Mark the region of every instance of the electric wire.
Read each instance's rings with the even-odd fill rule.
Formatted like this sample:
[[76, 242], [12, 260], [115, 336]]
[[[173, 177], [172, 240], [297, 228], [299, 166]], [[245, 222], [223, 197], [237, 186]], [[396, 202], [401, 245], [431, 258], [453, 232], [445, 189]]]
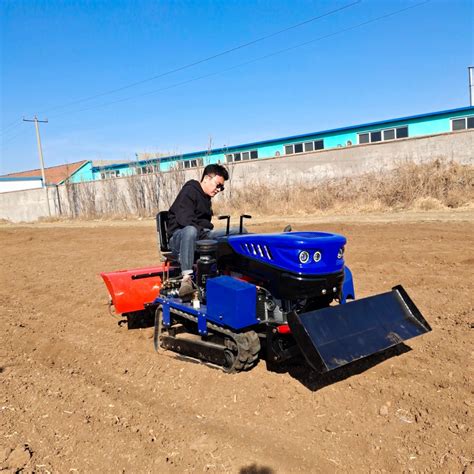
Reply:
[[[276, 51], [230, 67], [214, 72], [196, 77], [183, 81], [158, 89], [100, 104], [68, 112], [62, 112], [54, 115], [49, 118], [55, 118], [66, 114], [78, 113], [104, 107], [118, 103], [120, 103], [155, 94], [200, 80], [210, 77], [226, 73], [232, 70], [263, 60], [319, 41], [353, 30], [360, 28], [367, 25], [421, 6], [431, 2], [431, 0], [425, 0], [425, 1], [385, 14], [328, 34], [311, 40]], [[8, 143], [14, 140], [19, 136], [23, 134], [23, 131], [6, 142]], [[5, 142], [2, 146], [5, 147]]]
[[27, 131], [25, 128], [18, 133], [14, 135], [2, 140], [2, 144], [1, 145], [2, 149], [8, 148], [8, 146], [12, 143], [19, 137], [27, 133]]
[[125, 90], [175, 73], [215, 59], [255, 44], [310, 23], [329, 16], [361, 3], [363, 0], [357, 0], [351, 3], [301, 22], [248, 42], [239, 45], [229, 49], [199, 60], [192, 62], [171, 70], [113, 89], [80, 99], [61, 105], [45, 109], [38, 113], [43, 113], [74, 105]]
[[22, 123], [21, 119], [16, 119], [16, 120], [10, 123], [4, 127], [0, 130], [0, 134], [4, 134], [7, 130], [11, 131], [8, 129], [13, 129], [17, 126], [18, 126]]
[[386, 18], [390, 17], [431, 2], [431, 0], [427, 0], [380, 16], [379, 16], [337, 31], [319, 37], [311, 40], [288, 47], [229, 67], [224, 69], [199, 76], [164, 87], [139, 94], [111, 101], [76, 110], [72, 112], [62, 112], [51, 117], [54, 118], [66, 114], [77, 113], [92, 110], [103, 107], [132, 100], [151, 95], [184, 85], [210, 77], [226, 73], [230, 71], [286, 52], [344, 33], [367, 25]]

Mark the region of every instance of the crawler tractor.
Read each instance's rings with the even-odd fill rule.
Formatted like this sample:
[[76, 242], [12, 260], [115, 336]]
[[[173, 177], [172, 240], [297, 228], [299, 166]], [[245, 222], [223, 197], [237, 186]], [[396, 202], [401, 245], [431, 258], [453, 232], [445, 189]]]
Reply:
[[[155, 349], [163, 348], [222, 368], [229, 373], [250, 369], [262, 358], [276, 365], [302, 355], [312, 368], [319, 372], [325, 372], [387, 349], [431, 330], [429, 325], [401, 285], [390, 291], [356, 301], [352, 275], [344, 260], [346, 238], [340, 235], [322, 232], [293, 232], [229, 235], [218, 240], [197, 241], [197, 260], [194, 273], [195, 293], [187, 300], [179, 299], [180, 271], [178, 261], [169, 251], [166, 235], [167, 213], [163, 211], [156, 216], [160, 247], [165, 262], [156, 267], [107, 273], [102, 274], [116, 311], [126, 317], [130, 328], [146, 315], [154, 318]], [[229, 216], [223, 216], [229, 229]], [[243, 226], [244, 214], [240, 219], [240, 230]]]

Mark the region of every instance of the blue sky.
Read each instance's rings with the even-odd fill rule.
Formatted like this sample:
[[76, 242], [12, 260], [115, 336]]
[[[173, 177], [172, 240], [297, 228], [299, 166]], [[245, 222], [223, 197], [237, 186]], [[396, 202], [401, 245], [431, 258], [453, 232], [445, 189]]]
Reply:
[[[0, 174], [39, 167], [34, 125], [20, 120], [35, 115], [50, 122], [41, 126], [45, 164], [49, 166], [86, 159], [134, 159], [137, 152], [180, 153], [206, 149], [211, 139], [213, 148], [464, 106], [469, 105], [467, 67], [474, 64], [473, 7], [472, 0], [368, 0], [325, 0], [289, 0], [79, 1], [42, 1], [2, 0], [1, 5], [1, 152]], [[208, 61], [152, 80], [146, 80], [277, 32], [325, 13], [329, 15]], [[376, 19], [408, 7], [414, 7], [393, 15]]]

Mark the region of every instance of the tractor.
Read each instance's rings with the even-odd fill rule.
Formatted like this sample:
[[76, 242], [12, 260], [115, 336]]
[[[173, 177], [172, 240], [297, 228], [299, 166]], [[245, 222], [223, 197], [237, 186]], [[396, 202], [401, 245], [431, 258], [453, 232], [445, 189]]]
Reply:
[[[177, 258], [169, 250], [166, 232], [167, 211], [157, 214], [157, 227], [159, 246], [164, 261], [161, 265], [142, 269], [102, 273], [115, 310], [126, 318], [130, 329], [138, 320], [149, 319], [154, 327], [155, 350], [166, 349], [220, 368], [227, 372], [238, 372], [250, 369], [262, 358], [273, 365], [303, 357], [316, 372], [324, 373], [392, 347], [432, 329], [402, 286], [398, 285], [388, 292], [356, 300], [352, 275], [344, 260], [346, 241], [345, 236], [324, 232], [301, 232], [288, 230], [280, 233], [258, 234], [242, 233], [244, 219], [252, 217], [247, 215], [240, 216], [240, 234], [228, 235], [217, 240], [197, 241], [194, 273], [195, 291], [189, 298], [179, 299], [180, 270]], [[220, 216], [227, 221], [227, 235], [230, 224], [230, 216]]]

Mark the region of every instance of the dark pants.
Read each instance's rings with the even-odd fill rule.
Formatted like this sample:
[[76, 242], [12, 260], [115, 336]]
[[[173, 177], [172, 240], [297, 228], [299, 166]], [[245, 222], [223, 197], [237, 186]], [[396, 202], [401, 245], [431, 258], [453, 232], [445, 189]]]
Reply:
[[[183, 228], [176, 230], [173, 234], [169, 242], [169, 245], [173, 253], [179, 258], [181, 269], [183, 275], [192, 273], [192, 269], [194, 262], [195, 249], [198, 238], [198, 232], [196, 228], [192, 226], [187, 226]], [[226, 229], [221, 230], [211, 230], [205, 231], [205, 236], [202, 236], [201, 239], [217, 239], [226, 235]], [[239, 234], [239, 227], [231, 227], [229, 231], [229, 235], [234, 235]], [[244, 227], [242, 233], [247, 233], [247, 231]]]

